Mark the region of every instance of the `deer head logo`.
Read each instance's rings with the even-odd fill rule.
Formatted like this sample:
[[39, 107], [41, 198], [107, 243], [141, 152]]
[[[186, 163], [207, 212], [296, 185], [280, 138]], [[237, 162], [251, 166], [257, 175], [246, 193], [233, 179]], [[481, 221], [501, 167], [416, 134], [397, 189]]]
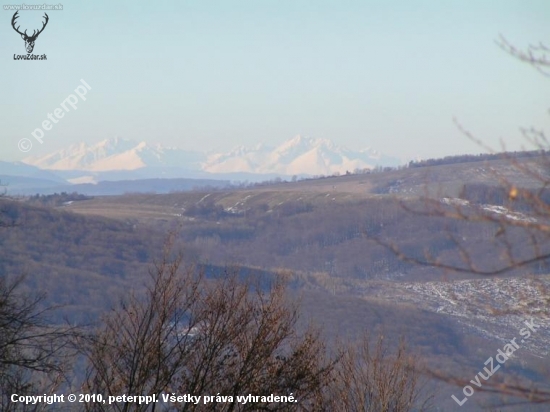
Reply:
[[49, 20], [48, 16], [45, 12], [45, 22], [43, 22], [43, 26], [38, 32], [34, 30], [32, 35], [30, 36], [27, 35], [27, 29], [23, 34], [19, 29], [20, 26], [16, 27], [15, 28], [16, 20], [18, 17], [18, 11], [16, 11], [12, 18], [12, 26], [17, 33], [19, 33], [25, 42], [25, 46], [28, 54], [32, 53], [34, 48], [35, 42], [40, 33], [44, 30]]

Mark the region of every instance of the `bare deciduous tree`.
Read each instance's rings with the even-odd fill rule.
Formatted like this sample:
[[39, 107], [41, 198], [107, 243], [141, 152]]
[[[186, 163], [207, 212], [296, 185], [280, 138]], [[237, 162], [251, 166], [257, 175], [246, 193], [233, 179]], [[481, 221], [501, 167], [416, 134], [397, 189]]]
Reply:
[[[297, 327], [298, 307], [288, 296], [286, 275], [277, 276], [268, 281], [242, 276], [237, 269], [227, 270], [220, 278], [208, 279], [193, 267], [185, 266], [180, 255], [171, 258], [169, 245], [151, 275], [145, 294], [133, 293], [103, 318], [101, 325], [82, 342], [82, 349], [88, 360], [88, 371], [83, 391], [87, 393], [101, 393], [105, 396], [116, 396], [121, 394], [156, 395], [162, 401], [162, 395], [225, 396], [224, 402], [160, 402], [162, 410], [198, 411], [361, 411], [365, 410], [408, 411], [419, 406], [420, 392], [417, 373], [403, 345], [391, 356], [382, 339], [372, 353], [367, 343], [357, 348], [344, 347], [334, 356], [330, 356], [317, 330], [308, 328], [301, 333]], [[131, 402], [112, 404], [87, 403], [88, 410], [144, 411], [159, 408], [158, 404], [142, 405]], [[260, 397], [272, 395], [292, 397], [295, 402], [271, 402]], [[352, 399], [363, 399], [365, 409], [352, 403]], [[259, 396], [242, 403], [237, 396]]]
[[[237, 271], [228, 271], [222, 279], [207, 280], [192, 267], [183, 267], [181, 255], [171, 259], [168, 246], [161, 261], [151, 273], [150, 283], [144, 295], [133, 293], [116, 308], [103, 318], [103, 324], [80, 344], [89, 364], [86, 382], [83, 389], [86, 393], [101, 393], [107, 396], [125, 394], [148, 395], [166, 393], [233, 396], [234, 401], [221, 404], [195, 405], [191, 403], [164, 405], [172, 410], [214, 410], [218, 411], [271, 410], [298, 410], [315, 404], [330, 374], [331, 363], [324, 359], [324, 347], [317, 334], [310, 331], [300, 335], [296, 330], [297, 310], [286, 300], [285, 281], [277, 280], [266, 290], [251, 281], [239, 281]], [[237, 403], [237, 395], [293, 394], [298, 402], [294, 405], [280, 404]], [[155, 410], [156, 405], [143, 405], [128, 402], [111, 405], [87, 404], [89, 410]]]
[[10, 398], [12, 394], [26, 395], [51, 394], [64, 383], [71, 365], [72, 353], [70, 346], [71, 341], [75, 334], [76, 329], [65, 326], [56, 326], [49, 317], [55, 307], [44, 307], [43, 302], [44, 296], [30, 296], [20, 291], [25, 277], [21, 276], [12, 280], [0, 276], [0, 410], [7, 411], [42, 410], [48, 406], [44, 404], [31, 406], [20, 403], [12, 403]]
[[[0, 410], [8, 412], [15, 411], [38, 411], [47, 409], [48, 405], [29, 405], [11, 402], [11, 394], [23, 395], [52, 394], [65, 382], [72, 364], [73, 351], [68, 348], [78, 329], [65, 326], [56, 326], [50, 317], [57, 308], [43, 304], [45, 295], [31, 295], [22, 291], [25, 276], [11, 278], [1, 274], [0, 279]], [[0, 213], [0, 228], [5, 229], [16, 225], [3, 209]], [[0, 196], [4, 196], [5, 190]]]
[[[117, 396], [121, 394], [153, 395], [169, 390], [170, 384], [188, 361], [193, 338], [193, 331], [197, 323], [192, 309], [199, 299], [200, 278], [196, 277], [192, 266], [181, 270], [182, 255], [170, 258], [170, 247], [166, 247], [160, 262], [150, 271], [150, 281], [144, 293], [130, 292], [128, 297], [122, 299], [119, 306], [103, 317], [100, 327], [81, 341], [80, 346], [89, 364], [85, 383], [83, 389], [84, 393], [99, 393], [105, 396]], [[111, 405], [87, 404], [88, 410], [147, 410], [148, 406], [126, 402]]]
[[[376, 238], [375, 242], [391, 250], [403, 260], [417, 264], [453, 271], [488, 277], [513, 272], [523, 275], [550, 273], [550, 143], [542, 130], [531, 128], [521, 130], [526, 143], [534, 150], [526, 153], [502, 153], [502, 160], [507, 167], [492, 171], [491, 194], [501, 200], [499, 204], [471, 202], [464, 198], [459, 199], [439, 198], [427, 194], [418, 201], [419, 207], [411, 207], [402, 202], [404, 209], [412, 213], [444, 219], [448, 222], [456, 222], [473, 227], [490, 235], [483, 243], [485, 253], [478, 253], [479, 245], [473, 244], [457, 232], [449, 229], [446, 234], [447, 239], [454, 247], [451, 252], [437, 255], [425, 249], [423, 256], [413, 255], [402, 247], [397, 240]], [[527, 403], [542, 404], [550, 403], [550, 389], [546, 383], [534, 383], [525, 378], [503, 375], [482, 383], [483, 387], [476, 390], [523, 399]], [[526, 316], [536, 316], [540, 320], [549, 320], [550, 289], [541, 278], [533, 278], [532, 282], [536, 283], [537, 296], [519, 296], [522, 300], [521, 309], [508, 307], [508, 303], [504, 302], [501, 308], [491, 308], [494, 314], [522, 314]], [[546, 76], [550, 75], [549, 47], [541, 43], [524, 50], [516, 49], [502, 36], [496, 43], [511, 55], [531, 65]], [[436, 377], [461, 386], [470, 384], [469, 379], [460, 378], [439, 371], [431, 373]], [[454, 120], [461, 133], [487, 151], [496, 152], [480, 139]]]
[[379, 335], [374, 345], [369, 341], [369, 337], [365, 336], [358, 344], [345, 347], [342, 357], [334, 369], [335, 376], [330, 393], [332, 401], [332, 410], [338, 410], [344, 412], [394, 412], [425, 411], [430, 410], [432, 397], [424, 391], [425, 381], [419, 368], [419, 362], [407, 351], [405, 343], [401, 341], [396, 351], [391, 351], [383, 335]]
[[[176, 383], [179, 393], [220, 394], [232, 396], [233, 402], [203, 406], [182, 405], [181, 410], [249, 411], [318, 410], [321, 391], [327, 384], [333, 363], [326, 358], [324, 346], [317, 333], [311, 330], [299, 335], [295, 326], [298, 316], [296, 305], [287, 300], [285, 279], [275, 279], [266, 292], [259, 283], [239, 280], [236, 271], [208, 286], [197, 307], [200, 323], [193, 347], [193, 356]], [[237, 403], [237, 395], [293, 395], [297, 404], [271, 404], [264, 402], [249, 402], [245, 405]]]

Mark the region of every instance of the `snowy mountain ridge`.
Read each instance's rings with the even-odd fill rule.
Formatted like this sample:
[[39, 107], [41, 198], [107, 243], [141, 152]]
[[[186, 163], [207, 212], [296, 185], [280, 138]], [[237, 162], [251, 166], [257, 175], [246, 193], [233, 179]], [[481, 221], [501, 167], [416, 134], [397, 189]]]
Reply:
[[252, 148], [241, 146], [227, 152], [215, 153], [203, 153], [124, 139], [117, 137], [106, 139], [91, 145], [80, 143], [44, 156], [32, 156], [22, 160], [26, 164], [49, 170], [75, 170], [95, 172], [125, 170], [129, 171], [145, 168], [171, 167], [189, 170], [198, 170], [210, 173], [237, 173], [241, 172], [259, 174], [304, 175], [326, 175], [367, 168], [371, 169], [377, 166], [395, 166], [401, 163], [399, 159], [389, 157], [369, 148], [355, 151], [337, 145], [326, 139], [317, 139], [298, 135], [273, 148], [260, 144]]

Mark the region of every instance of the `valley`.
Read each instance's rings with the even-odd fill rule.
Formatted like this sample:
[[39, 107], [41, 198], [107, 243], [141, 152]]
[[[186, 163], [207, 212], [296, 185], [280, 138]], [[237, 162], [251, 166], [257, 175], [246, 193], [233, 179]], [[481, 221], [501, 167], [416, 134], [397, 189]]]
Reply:
[[[167, 232], [174, 232], [189, 261], [203, 265], [208, 276], [216, 277], [226, 267], [237, 265], [244, 271], [270, 277], [282, 272], [291, 273], [292, 292], [300, 299], [302, 316], [320, 326], [328, 342], [360, 337], [362, 333], [385, 333], [395, 342], [402, 335], [416, 352], [426, 359], [430, 368], [460, 370], [466, 377], [497, 348], [515, 336], [528, 318], [542, 325], [522, 347], [522, 351], [508, 363], [511, 371], [544, 380], [539, 360], [548, 357], [547, 341], [550, 337], [548, 303], [549, 271], [544, 260], [489, 277], [467, 272], [462, 254], [488, 270], [502, 265], [498, 233], [502, 218], [515, 222], [542, 222], [536, 213], [498, 201], [493, 183], [498, 175], [511, 184], [537, 189], [537, 182], [522, 175], [505, 160], [496, 160], [447, 164], [286, 182], [282, 181], [238, 187], [161, 194], [137, 193], [113, 196], [39, 196], [2, 199], [4, 215], [17, 225], [5, 232], [1, 252], [3, 273], [25, 270], [28, 286], [48, 291], [48, 302], [63, 306], [61, 314], [77, 321], [92, 322], [128, 288], [137, 288], [146, 279], [149, 263], [159, 252]], [[528, 259], [533, 252], [526, 233], [518, 231], [510, 234], [516, 256]], [[400, 258], [392, 247], [415, 259], [441, 255], [444, 263], [464, 268], [457, 272], [438, 265], [421, 265]], [[433, 214], [433, 199], [439, 212], [483, 213], [489, 220], [477, 223]], [[527, 159], [525, 164], [541, 169], [537, 159]], [[454, 389], [443, 385], [442, 395]], [[480, 203], [495, 198], [496, 204]]]

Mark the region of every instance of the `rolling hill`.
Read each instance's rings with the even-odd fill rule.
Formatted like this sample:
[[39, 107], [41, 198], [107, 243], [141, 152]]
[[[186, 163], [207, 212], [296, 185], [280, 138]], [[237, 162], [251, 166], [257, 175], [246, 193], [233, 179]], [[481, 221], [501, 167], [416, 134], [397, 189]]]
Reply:
[[[470, 273], [456, 274], [444, 270], [403, 261], [376, 241], [394, 242], [410, 256], [423, 257], [426, 251], [458, 264], [462, 258], [450, 236], [460, 240], [472, 257], [490, 268], [500, 264], [497, 222], [471, 224], [422, 214], [426, 195], [448, 211], [459, 205], [465, 213], [481, 210], [491, 216], [516, 217], [499, 179], [534, 190], [539, 189], [537, 180], [520, 172], [507, 158], [482, 161], [452, 162], [433, 166], [231, 188], [160, 194], [129, 194], [121, 196], [102, 196], [70, 202], [52, 202], [56, 207], [34, 207], [51, 199], [41, 196], [15, 201], [4, 198], [1, 203], [2, 216], [18, 225], [2, 229], [0, 256], [2, 276], [26, 272], [28, 288], [48, 291], [52, 303], [65, 305], [64, 314], [86, 322], [108, 309], [121, 293], [139, 287], [153, 258], [160, 250], [166, 232], [175, 230], [190, 259], [211, 267], [213, 273], [226, 265], [237, 264], [252, 272], [273, 276], [280, 270], [291, 271], [293, 292], [301, 299], [303, 316], [321, 326], [328, 341], [358, 336], [364, 331], [383, 333], [395, 341], [402, 335], [433, 368], [474, 376], [487, 358], [517, 333], [526, 315], [546, 326], [550, 318], [544, 302], [550, 282], [548, 265], [542, 262], [486, 279]], [[506, 363], [506, 370], [543, 382], [549, 332], [543, 328], [522, 347], [522, 354]], [[525, 233], [513, 232], [514, 254], [527, 257], [532, 251]], [[524, 157], [521, 164], [547, 174], [543, 157]], [[454, 410], [448, 387], [437, 398], [444, 410]], [[530, 209], [522, 210], [522, 218], [532, 218]]]

